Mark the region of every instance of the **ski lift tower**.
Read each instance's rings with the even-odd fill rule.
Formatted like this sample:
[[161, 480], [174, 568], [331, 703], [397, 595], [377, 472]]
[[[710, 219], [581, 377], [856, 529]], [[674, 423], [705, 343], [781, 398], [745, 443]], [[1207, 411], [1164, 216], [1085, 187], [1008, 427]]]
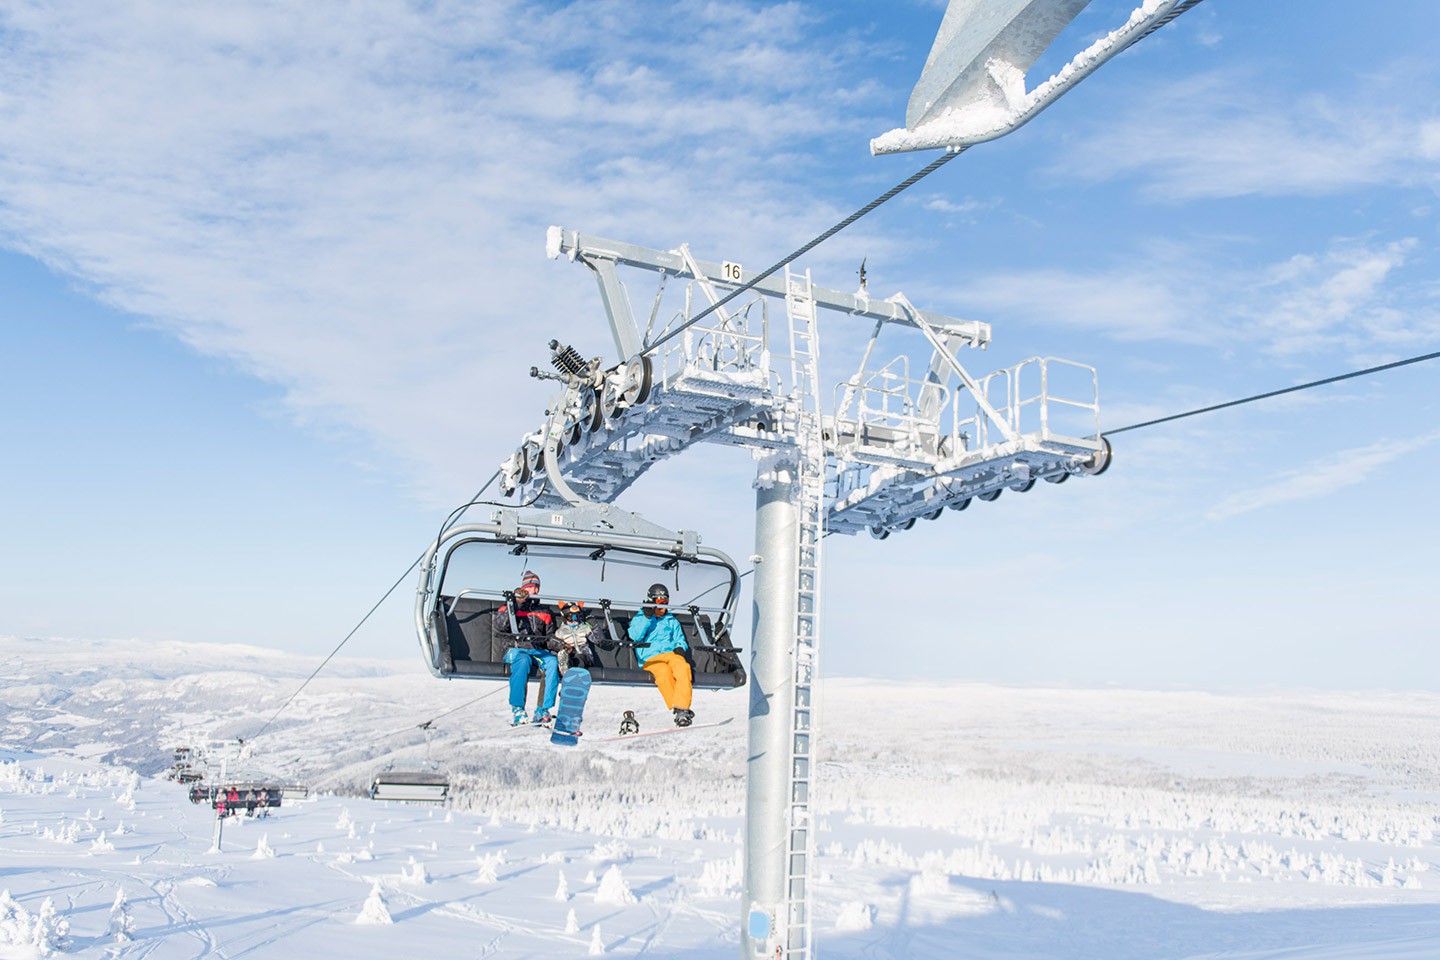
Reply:
[[[548, 250], [588, 267], [596, 276], [618, 351], [629, 359], [602, 372], [593, 360], [594, 382], [553, 400], [547, 424], [525, 436], [501, 470], [503, 492], [539, 507], [565, 508], [568, 500], [550, 484], [549, 464], [556, 463], [563, 486], [592, 501], [610, 502], [655, 464], [702, 442], [745, 448], [757, 459], [754, 610], [750, 684], [744, 937], [746, 957], [811, 957], [809, 889], [815, 842], [811, 806], [824, 535], [865, 531], [879, 538], [1003, 493], [1103, 471], [1111, 461], [1108, 444], [1099, 436], [1097, 384], [1093, 368], [1053, 358], [1035, 358], [977, 379], [968, 372], [958, 353], [990, 343], [989, 324], [925, 312], [899, 294], [882, 300], [820, 287], [804, 272], [758, 282], [735, 310], [717, 310], [653, 353], [647, 353], [618, 275], [622, 267], [659, 274], [658, 304], [669, 279], [685, 283], [684, 305], [665, 326], [675, 328], [747, 281], [742, 264], [697, 260], [686, 246], [663, 252], [552, 226]], [[823, 308], [873, 321], [873, 332], [856, 374], [835, 388], [833, 410], [821, 406], [817, 314]], [[911, 377], [906, 353], [878, 359], [891, 332], [929, 350], [929, 363]], [[538, 455], [548, 445], [556, 457]]]
[[[880, 538], [1012, 491], [1104, 472], [1112, 454], [1099, 429], [1098, 385], [1093, 367], [1041, 356], [977, 378], [961, 360], [962, 351], [987, 347], [990, 324], [926, 312], [899, 294], [881, 299], [817, 286], [807, 270], [758, 276], [738, 262], [700, 260], [684, 245], [667, 252], [551, 226], [546, 253], [587, 267], [596, 280], [620, 362], [608, 367], [552, 340], [552, 361], [562, 375], [530, 372], [566, 383], [536, 428], [523, 436], [501, 470], [501, 491], [538, 510], [610, 503], [655, 464], [702, 442], [744, 448], [757, 460], [754, 593], [742, 945], [743, 958], [808, 959], [814, 955], [810, 887], [816, 837], [811, 808], [824, 535], [865, 531]], [[1025, 72], [1090, 0], [952, 0], [907, 112], [907, 126], [872, 141], [876, 153], [935, 148], [957, 151], [1017, 129], [1104, 62], [1200, 0], [1148, 0], [1118, 29], [1085, 49], [1055, 75], [1027, 92]], [[819, 310], [864, 318], [875, 325], [855, 374], [826, 394], [819, 379]], [[657, 288], [642, 331], [622, 272], [656, 277]], [[910, 370], [908, 351], [890, 352], [889, 339], [908, 336], [929, 358], [923, 369]], [[672, 312], [666, 306], [668, 281], [683, 284], [683, 304]]]

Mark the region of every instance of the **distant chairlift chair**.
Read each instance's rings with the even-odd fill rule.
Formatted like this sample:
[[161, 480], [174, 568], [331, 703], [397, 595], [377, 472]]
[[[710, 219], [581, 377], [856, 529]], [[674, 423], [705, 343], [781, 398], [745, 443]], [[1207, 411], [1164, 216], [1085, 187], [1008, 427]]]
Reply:
[[377, 773], [372, 780], [370, 798], [374, 800], [442, 804], [447, 801], [449, 794], [449, 777], [445, 774], [435, 770], [395, 769], [391, 768]]
[[430, 757], [430, 742], [433, 720], [418, 725], [426, 734], [426, 753], [424, 764], [409, 767], [392, 765], [376, 773], [372, 780], [369, 795], [372, 800], [422, 803], [445, 804], [449, 795], [449, 778]]

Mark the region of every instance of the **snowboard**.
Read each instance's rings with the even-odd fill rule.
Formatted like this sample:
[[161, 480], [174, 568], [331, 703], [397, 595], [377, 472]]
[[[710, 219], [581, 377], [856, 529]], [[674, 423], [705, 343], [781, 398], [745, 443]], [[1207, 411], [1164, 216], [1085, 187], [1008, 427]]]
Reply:
[[557, 696], [557, 708], [551, 736], [552, 744], [577, 745], [585, 705], [592, 681], [589, 671], [580, 667], [572, 667], [566, 671], [561, 680]]
[[720, 721], [707, 723], [693, 724], [687, 727], [672, 727], [602, 738], [598, 738], [595, 742], [607, 742], [629, 740], [644, 737], [683, 733], [701, 729], [719, 727], [731, 723], [733, 718], [727, 718]]

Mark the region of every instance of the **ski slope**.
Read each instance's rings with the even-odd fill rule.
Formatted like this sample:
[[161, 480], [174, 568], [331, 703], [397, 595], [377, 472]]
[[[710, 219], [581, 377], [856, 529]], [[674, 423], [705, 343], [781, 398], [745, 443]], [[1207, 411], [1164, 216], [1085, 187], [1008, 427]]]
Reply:
[[[258, 727], [314, 666], [307, 660], [242, 648], [0, 640], [0, 891], [0, 958], [62, 954], [100, 957], [491, 956], [510, 958], [603, 955], [702, 958], [737, 956], [744, 723], [640, 741], [553, 748], [542, 733], [507, 728], [502, 693], [446, 718], [430, 751], [453, 774], [457, 795], [450, 810], [376, 803], [351, 795], [380, 762], [421, 758], [425, 740], [412, 725], [493, 688], [481, 683], [442, 683], [401, 664], [351, 663], [311, 687], [264, 736], [247, 765], [333, 791], [250, 821], [227, 821], [219, 850], [213, 849], [213, 817], [158, 775], [176, 744]], [[1252, 695], [883, 683], [841, 678], [825, 683], [816, 930], [822, 957], [1284, 958], [1288, 960], [1407, 960], [1440, 956], [1440, 752], [1435, 734], [1440, 698], [1429, 694], [1292, 692]], [[605, 735], [628, 708], [651, 730], [664, 714], [655, 691], [596, 688], [586, 728]], [[744, 716], [748, 691], [697, 698], [700, 719]]]

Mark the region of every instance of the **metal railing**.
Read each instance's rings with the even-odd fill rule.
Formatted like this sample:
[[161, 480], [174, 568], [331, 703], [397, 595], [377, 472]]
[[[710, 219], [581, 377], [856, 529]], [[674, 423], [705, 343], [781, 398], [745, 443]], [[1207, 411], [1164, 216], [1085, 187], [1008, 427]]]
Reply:
[[[1099, 438], [1098, 379], [1092, 366], [1056, 358], [1033, 358], [994, 372], [977, 382], [986, 399], [1010, 428], [1017, 434], [1034, 437], [1043, 442]], [[990, 418], [976, 405], [973, 412], [962, 403], [962, 392], [957, 392], [950, 402], [951, 436], [965, 434], [973, 438], [975, 448], [991, 446], [994, 427]], [[1089, 382], [1085, 397], [1056, 393], [1053, 388], [1058, 372], [1071, 369]]]

